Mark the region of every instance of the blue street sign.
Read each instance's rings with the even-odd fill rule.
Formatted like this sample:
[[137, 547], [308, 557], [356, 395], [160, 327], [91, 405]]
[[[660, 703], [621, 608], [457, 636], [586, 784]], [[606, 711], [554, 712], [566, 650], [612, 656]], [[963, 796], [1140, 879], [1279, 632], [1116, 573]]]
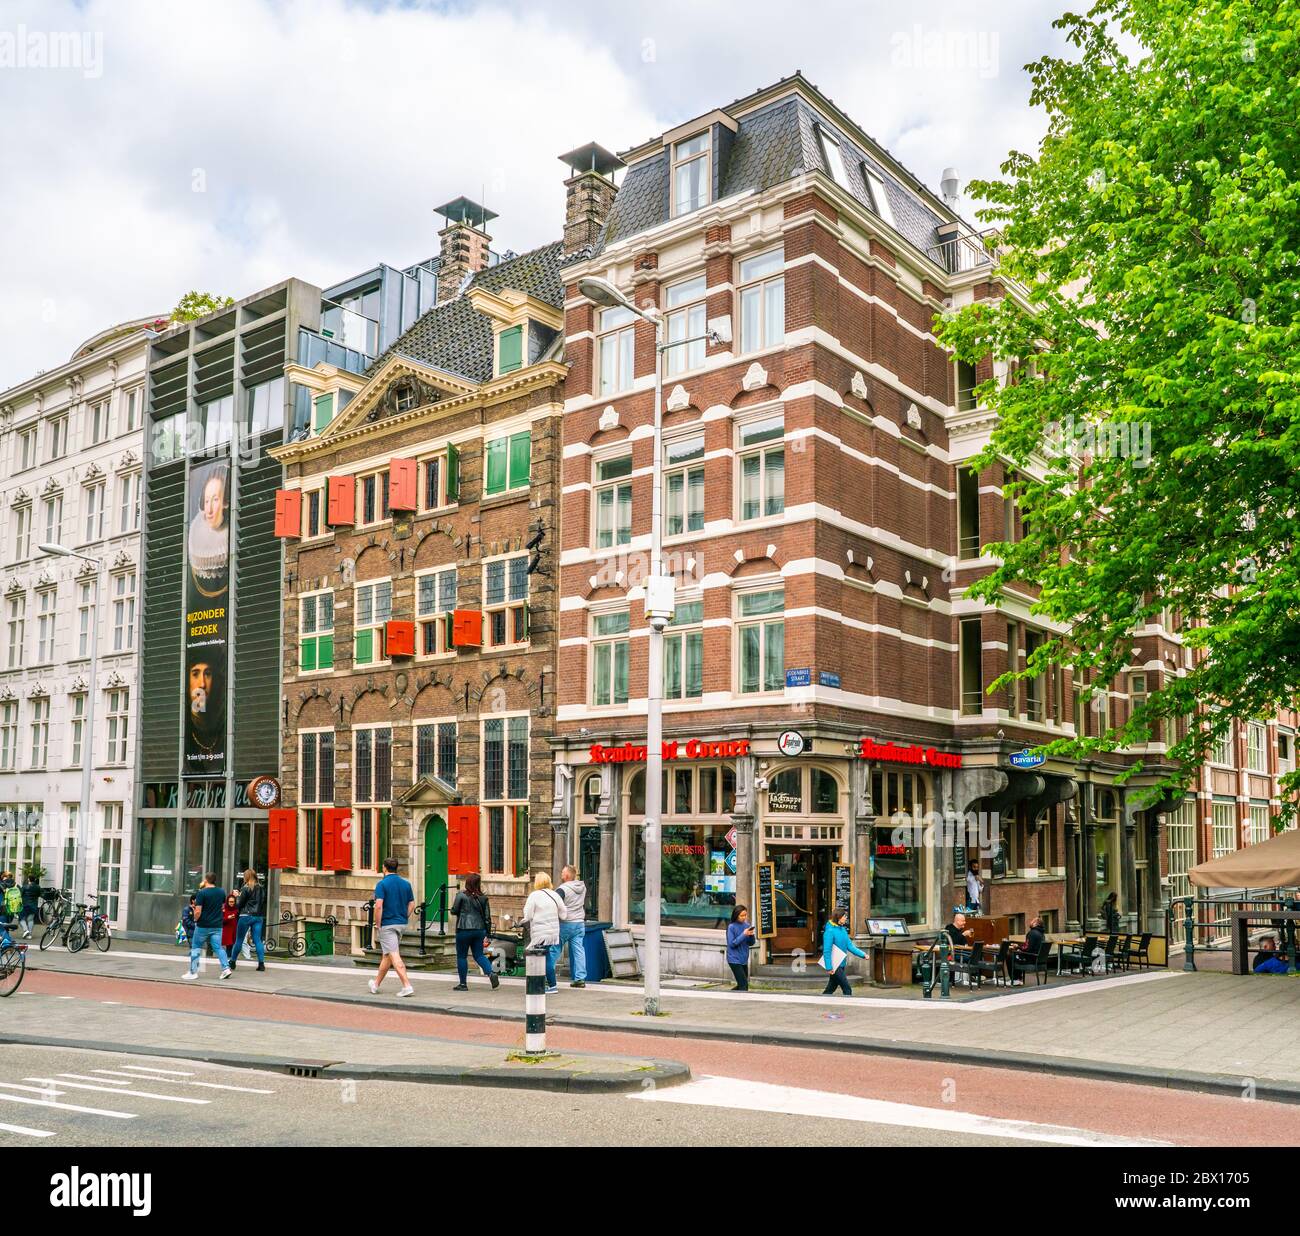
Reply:
[[806, 668], [786, 669], [785, 682], [786, 687], [795, 687], [811, 685], [811, 668]]
[[839, 689], [841, 685], [841, 676], [837, 673], [826, 671], [819, 671], [818, 676], [819, 685]]

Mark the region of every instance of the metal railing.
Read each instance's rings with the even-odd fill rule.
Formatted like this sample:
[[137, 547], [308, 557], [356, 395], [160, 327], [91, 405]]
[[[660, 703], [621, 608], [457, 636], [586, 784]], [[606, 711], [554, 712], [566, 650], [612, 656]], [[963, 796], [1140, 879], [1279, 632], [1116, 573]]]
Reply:
[[926, 253], [933, 261], [951, 274], [958, 274], [994, 264], [997, 257], [997, 249], [991, 238], [994, 234], [990, 232], [976, 234], [967, 232], [947, 239], [927, 248]]
[[1236, 911], [1247, 910], [1264, 912], [1285, 909], [1284, 900], [1294, 902], [1300, 898], [1300, 893], [1295, 888], [1225, 890], [1223, 894], [1200, 896], [1192, 895], [1173, 899], [1166, 910], [1166, 936], [1172, 951], [1175, 939], [1181, 939], [1184, 958], [1183, 970], [1190, 972], [1196, 970], [1195, 951], [1226, 951], [1230, 948], [1231, 916]]
[[[438, 935], [445, 936], [448, 916], [448, 900], [449, 884], [443, 883], [431, 898], [418, 904], [419, 952], [421, 956], [425, 955], [428, 930], [429, 912], [436, 906], [435, 917], [439, 925]], [[374, 908], [376, 902], [372, 899], [363, 903], [362, 909], [366, 911], [366, 923], [363, 946], [367, 950], [374, 947]]]
[[[952, 970], [954, 962], [953, 944], [946, 933], [941, 933], [934, 940], [920, 962], [923, 980], [922, 998], [930, 999], [936, 982], [940, 985], [942, 999], [949, 999], [951, 995]], [[942, 951], [937, 966], [935, 962], [935, 952], [942, 947]]]

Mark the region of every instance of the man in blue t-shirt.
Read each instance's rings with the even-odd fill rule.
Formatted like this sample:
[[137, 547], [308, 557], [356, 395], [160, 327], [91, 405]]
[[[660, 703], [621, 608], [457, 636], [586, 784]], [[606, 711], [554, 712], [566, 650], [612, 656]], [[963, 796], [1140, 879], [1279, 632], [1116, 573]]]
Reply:
[[379, 987], [391, 967], [403, 984], [399, 996], [413, 996], [414, 990], [399, 952], [402, 929], [407, 925], [414, 903], [414, 895], [412, 885], [397, 873], [397, 860], [389, 856], [383, 863], [385, 873], [374, 889], [374, 911], [377, 928], [378, 946], [382, 954], [377, 977], [368, 981], [371, 994], [378, 994]]
[[207, 872], [193, 898], [193, 907], [196, 925], [190, 944], [190, 967], [182, 977], [187, 980], [197, 980], [203, 948], [209, 943], [216, 953], [222, 967], [220, 977], [223, 981], [231, 976], [228, 956], [222, 942], [222, 911], [226, 898], [225, 890], [217, 886], [217, 875], [213, 872]]

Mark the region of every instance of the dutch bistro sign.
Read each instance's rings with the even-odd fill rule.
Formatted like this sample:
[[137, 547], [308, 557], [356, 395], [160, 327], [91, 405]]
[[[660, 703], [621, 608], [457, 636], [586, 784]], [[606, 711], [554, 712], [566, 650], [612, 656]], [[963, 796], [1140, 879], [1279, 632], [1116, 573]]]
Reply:
[[881, 743], [871, 738], [863, 738], [860, 742], [859, 756], [864, 759], [895, 763], [918, 764], [939, 768], [956, 769], [962, 767], [962, 754], [941, 752], [933, 747], [923, 747], [919, 744], [899, 745], [892, 742]]
[[[662, 756], [663, 760], [733, 758], [750, 754], [750, 739], [712, 742], [696, 739], [683, 741], [677, 740], [665, 740], [662, 744]], [[647, 745], [628, 742], [618, 746], [608, 746], [593, 743], [589, 748], [592, 763], [644, 762], [647, 757]]]

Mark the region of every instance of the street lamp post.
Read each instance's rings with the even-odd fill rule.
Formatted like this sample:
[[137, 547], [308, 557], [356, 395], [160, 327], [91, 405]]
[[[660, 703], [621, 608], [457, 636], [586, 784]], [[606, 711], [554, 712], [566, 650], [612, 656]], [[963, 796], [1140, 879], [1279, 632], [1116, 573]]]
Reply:
[[711, 330], [700, 336], [665, 342], [662, 316], [658, 310], [649, 311], [639, 308], [608, 281], [594, 276], [580, 279], [578, 289], [588, 300], [603, 307], [623, 307], [654, 326], [655, 335], [655, 369], [653, 438], [651, 555], [646, 587], [646, 613], [650, 628], [647, 694], [647, 750], [643, 847], [645, 858], [644, 916], [645, 920], [644, 978], [644, 1011], [647, 1016], [659, 1015], [661, 966], [660, 962], [662, 861], [661, 828], [663, 768], [662, 739], [663, 717], [662, 691], [664, 632], [674, 613], [675, 578], [662, 573], [662, 501], [663, 479], [662, 432], [663, 353], [669, 349], [702, 340], [721, 342], [719, 334]]
[[93, 603], [90, 610], [91, 637], [90, 648], [90, 667], [82, 745], [82, 767], [81, 796], [78, 816], [72, 894], [74, 903], [80, 888], [84, 899], [88, 900], [90, 896], [88, 854], [89, 822], [94, 751], [94, 719], [97, 688], [99, 614], [98, 607], [101, 591], [102, 559], [75, 551], [58, 543], [44, 543], [39, 545], [40, 550], [49, 555], [79, 558], [95, 566], [95, 582]]

